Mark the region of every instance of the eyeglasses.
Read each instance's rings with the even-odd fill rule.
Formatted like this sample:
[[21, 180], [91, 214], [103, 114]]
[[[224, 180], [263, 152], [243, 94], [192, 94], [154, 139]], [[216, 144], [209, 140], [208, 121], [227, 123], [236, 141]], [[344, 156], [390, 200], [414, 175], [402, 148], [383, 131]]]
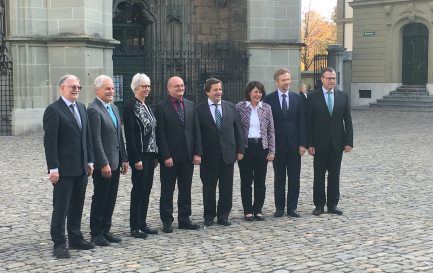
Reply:
[[149, 85], [140, 85], [141, 88], [151, 88], [151, 86]]
[[336, 80], [336, 77], [323, 77], [327, 80]]
[[79, 90], [83, 89], [82, 88], [81, 86], [74, 85], [72, 86], [67, 86], [74, 90], [78, 89]]

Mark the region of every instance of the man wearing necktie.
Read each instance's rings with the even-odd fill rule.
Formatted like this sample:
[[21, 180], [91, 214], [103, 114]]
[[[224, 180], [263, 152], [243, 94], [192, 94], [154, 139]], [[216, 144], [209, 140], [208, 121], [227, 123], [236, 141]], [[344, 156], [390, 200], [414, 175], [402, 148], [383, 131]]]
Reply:
[[158, 148], [158, 155], [160, 163], [161, 196], [160, 199], [160, 217], [163, 224], [163, 232], [168, 233], [173, 232], [172, 224], [173, 220], [173, 196], [177, 180], [178, 186], [178, 225], [179, 229], [197, 230], [201, 227], [190, 220], [191, 212], [191, 189], [194, 166], [200, 164], [201, 160], [201, 140], [198, 125], [198, 119], [195, 110], [194, 103], [184, 97], [185, 89], [184, 82], [180, 77], [174, 76], [169, 79], [167, 84], [168, 96], [155, 107], [155, 116], [157, 121], [156, 132], [156, 140]]
[[[313, 197], [315, 208], [312, 214], [318, 216], [324, 213], [324, 207], [326, 204], [328, 213], [339, 215], [344, 213], [337, 207], [340, 196], [339, 186], [341, 162], [343, 152], [351, 152], [353, 145], [353, 131], [349, 98], [346, 93], [334, 89], [337, 79], [335, 69], [328, 67], [322, 71], [321, 80], [323, 85], [321, 90], [312, 93], [307, 101], [308, 151], [310, 155], [314, 156], [314, 174]], [[325, 175], [328, 171], [328, 179], [327, 194], [325, 194]]]
[[109, 76], [101, 75], [95, 79], [94, 84], [96, 95], [95, 99], [88, 108], [88, 115], [92, 136], [95, 160], [94, 165], [95, 169], [93, 175], [94, 192], [92, 199], [90, 218], [91, 239], [94, 244], [100, 246], [107, 246], [111, 243], [118, 243], [122, 240], [110, 232], [112, 221], [112, 217], [115, 206], [118, 190], [120, 173], [126, 174], [128, 167], [128, 163], [118, 108], [113, 104], [114, 94], [115, 93], [113, 81]]
[[51, 224], [51, 236], [54, 243], [53, 255], [57, 258], [70, 258], [69, 250], [66, 246], [65, 227], [65, 219], [67, 219], [67, 230], [70, 249], [89, 249], [94, 248], [93, 244], [85, 240], [81, 231], [81, 221], [88, 176], [92, 175], [94, 161], [91, 134], [85, 106], [77, 101], [81, 88], [79, 79], [73, 75], [66, 75], [60, 78], [59, 87], [61, 97], [46, 108], [43, 118], [44, 138], [44, 145], [49, 174], [49, 180], [53, 186], [53, 210]]
[[274, 188], [275, 208], [274, 217], [282, 217], [287, 206], [287, 215], [291, 217], [300, 217], [297, 209], [300, 187], [301, 156], [306, 152], [306, 124], [304, 106], [301, 96], [297, 93], [291, 92], [289, 90], [291, 83], [291, 74], [289, 69], [278, 69], [274, 74], [274, 78], [277, 90], [265, 97], [264, 101], [271, 106], [274, 123], [276, 152], [273, 163], [274, 171]]
[[[197, 105], [197, 111], [201, 134], [203, 153], [202, 161], [200, 167], [200, 175], [203, 185], [204, 223], [207, 227], [212, 225], [216, 216], [220, 225], [228, 226], [231, 224], [228, 217], [232, 207], [233, 175], [235, 161], [243, 159], [244, 149], [242, 143], [242, 130], [235, 105], [222, 99], [222, 82], [215, 78], [209, 78], [205, 84], [205, 91], [209, 99]], [[219, 195], [218, 206], [216, 203], [216, 189], [218, 183]]]

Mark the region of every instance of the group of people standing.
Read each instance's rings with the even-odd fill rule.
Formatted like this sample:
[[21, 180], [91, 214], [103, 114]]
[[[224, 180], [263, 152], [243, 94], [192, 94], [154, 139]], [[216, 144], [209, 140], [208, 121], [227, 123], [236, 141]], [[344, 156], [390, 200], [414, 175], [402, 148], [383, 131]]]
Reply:
[[[343, 151], [350, 152], [353, 146], [353, 132], [348, 97], [345, 93], [335, 90], [336, 74], [333, 68], [325, 68], [322, 74], [323, 90], [303, 95], [288, 91], [291, 84], [291, 72], [286, 69], [278, 69], [274, 75], [277, 90], [267, 96], [263, 84], [257, 81], [248, 82], [245, 91], [245, 100], [236, 104], [223, 100], [223, 84], [219, 79], [211, 78], [206, 81], [204, 88], [208, 99], [196, 105], [184, 97], [185, 89], [183, 78], [172, 76], [167, 83], [168, 96], [152, 109], [145, 103], [151, 89], [151, 81], [147, 75], [138, 73], [132, 78], [131, 87], [135, 97], [125, 106], [123, 115], [125, 143], [118, 108], [113, 104], [114, 92], [113, 79], [104, 75], [98, 76], [94, 83], [96, 98], [87, 108], [77, 101], [81, 88], [78, 77], [66, 74], [59, 81], [60, 99], [47, 107], [43, 118], [45, 151], [50, 181], [53, 185], [53, 210], [51, 226], [51, 236], [54, 243], [53, 255], [58, 258], [70, 258], [69, 250], [66, 246], [65, 223], [66, 218], [69, 249], [89, 249], [121, 242], [121, 238], [110, 232], [112, 217], [116, 201], [120, 174], [126, 174], [130, 165], [132, 185], [130, 205], [130, 235], [136, 238], [144, 238], [159, 231], [147, 225], [147, 213], [154, 176], [154, 170], [159, 162], [161, 190], [159, 210], [163, 233], [173, 233], [173, 196], [177, 181], [178, 195], [178, 229], [198, 230], [201, 225], [191, 221], [191, 188], [194, 165], [200, 165], [200, 176], [203, 186], [204, 225], [211, 226], [216, 222], [224, 226], [231, 225], [229, 217], [232, 207], [234, 164], [238, 162], [241, 181], [241, 195], [245, 221], [265, 221], [262, 210], [265, 199], [267, 165], [272, 160], [274, 169], [275, 217], [282, 217], [287, 209], [287, 216], [300, 217], [297, 207], [300, 185], [301, 157], [306, 151], [314, 157], [314, 215], [322, 215], [326, 204], [328, 213], [341, 215], [342, 211], [338, 208], [340, 167]], [[80, 227], [88, 176], [93, 176], [94, 189], [90, 217], [91, 241], [84, 240]], [[328, 192], [325, 194], [325, 175], [328, 171]], [[218, 201], [216, 197], [217, 186], [219, 193]]]

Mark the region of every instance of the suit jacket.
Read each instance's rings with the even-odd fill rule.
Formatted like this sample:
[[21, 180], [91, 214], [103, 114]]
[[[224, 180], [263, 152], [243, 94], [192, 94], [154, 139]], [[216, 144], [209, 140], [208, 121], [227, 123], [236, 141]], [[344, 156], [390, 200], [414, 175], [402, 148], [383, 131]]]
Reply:
[[289, 100], [287, 117], [284, 117], [278, 95], [278, 91], [275, 91], [265, 97], [264, 102], [268, 103], [271, 106], [275, 130], [276, 151], [278, 152], [280, 146], [287, 145], [292, 149], [297, 149], [301, 146], [307, 146], [306, 124], [304, 107], [301, 96], [298, 93], [288, 92], [288, 96]]
[[128, 161], [125, 148], [120, 117], [118, 109], [114, 104], [111, 104], [112, 108], [117, 120], [117, 128], [114, 124], [108, 111], [99, 99], [96, 98], [87, 109], [89, 122], [92, 136], [94, 157], [95, 158], [94, 167], [95, 169], [99, 169], [108, 164], [113, 171], [118, 169], [121, 162], [126, 162]]
[[168, 96], [155, 107], [155, 114], [157, 122], [156, 133], [156, 137], [158, 149], [158, 158], [162, 164], [167, 158], [172, 158], [174, 163], [181, 163], [187, 161], [192, 161], [193, 155], [202, 155], [201, 139], [195, 107], [193, 102], [183, 97], [184, 103], [185, 124], [183, 124], [179, 117]]
[[[257, 108], [257, 113], [259, 118], [260, 124], [260, 133], [262, 141], [262, 145], [264, 149], [269, 149], [269, 154], [275, 154], [275, 134], [274, 125], [271, 107], [267, 103], [262, 103], [262, 106]], [[248, 136], [250, 124], [251, 112], [251, 108], [246, 101], [242, 101], [237, 104], [236, 107], [239, 115], [241, 126], [243, 130], [243, 147], [246, 148], [248, 147]]]
[[60, 96], [57, 101], [49, 105], [46, 109], [43, 116], [44, 142], [45, 153], [48, 170], [58, 168], [60, 176], [78, 176], [85, 175], [87, 171], [87, 166], [89, 162], [94, 162], [91, 134], [87, 116], [86, 108], [82, 103], [76, 102], [77, 107], [81, 118], [82, 128], [81, 130], [72, 112]]
[[[155, 117], [149, 106], [149, 111], [145, 111], [141, 112], [141, 108], [138, 108], [137, 104], [142, 104], [134, 97], [131, 101], [126, 104], [123, 115], [126, 144], [129, 161], [131, 167], [134, 167], [136, 163], [142, 160], [141, 154], [148, 152], [157, 152], [156, 142], [156, 138], [154, 134], [156, 127]], [[150, 150], [149, 147], [153, 147]]]
[[227, 101], [222, 100], [222, 123], [220, 131], [217, 127], [209, 108], [208, 100], [200, 103], [197, 107], [197, 112], [199, 120], [199, 123], [203, 148], [202, 164], [212, 164], [219, 165], [219, 158], [214, 155], [221, 153], [223, 161], [227, 164], [233, 164], [237, 158], [237, 153], [244, 153], [244, 148], [242, 142], [242, 130], [236, 108], [234, 104]]
[[313, 147], [317, 150], [325, 150], [329, 148], [332, 148], [337, 151], [342, 151], [346, 145], [352, 147], [353, 147], [353, 131], [349, 99], [346, 93], [339, 91], [334, 91], [334, 103], [332, 117], [328, 110], [326, 102], [322, 90], [321, 90], [310, 93], [308, 100], [308, 141], [308, 146]]

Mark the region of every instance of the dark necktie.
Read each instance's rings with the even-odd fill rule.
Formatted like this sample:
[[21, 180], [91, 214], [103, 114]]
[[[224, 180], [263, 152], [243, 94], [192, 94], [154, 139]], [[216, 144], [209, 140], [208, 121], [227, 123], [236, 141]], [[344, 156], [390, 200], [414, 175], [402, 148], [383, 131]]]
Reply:
[[183, 125], [185, 121], [184, 110], [182, 107], [181, 101], [180, 100], [176, 100], [177, 110], [177, 112], [182, 123]]
[[76, 109], [76, 104], [74, 103], [72, 104], [70, 104], [70, 108], [78, 125], [80, 129], [82, 128], [81, 121], [81, 119], [78, 112], [78, 109]]
[[221, 129], [222, 122], [222, 118], [221, 113], [218, 108], [218, 104], [214, 104], [215, 108], [215, 119], [216, 125], [218, 129]]
[[327, 94], [328, 98], [327, 96], [327, 104], [329, 113], [332, 115], [333, 109], [333, 105], [331, 95], [331, 91], [328, 91]]
[[112, 121], [116, 128], [117, 128], [117, 119], [112, 108], [110, 104], [107, 105], [107, 110], [112, 120]]
[[287, 95], [286, 94], [282, 94], [282, 110], [284, 117], [287, 117], [288, 109], [287, 101], [286, 99]]

